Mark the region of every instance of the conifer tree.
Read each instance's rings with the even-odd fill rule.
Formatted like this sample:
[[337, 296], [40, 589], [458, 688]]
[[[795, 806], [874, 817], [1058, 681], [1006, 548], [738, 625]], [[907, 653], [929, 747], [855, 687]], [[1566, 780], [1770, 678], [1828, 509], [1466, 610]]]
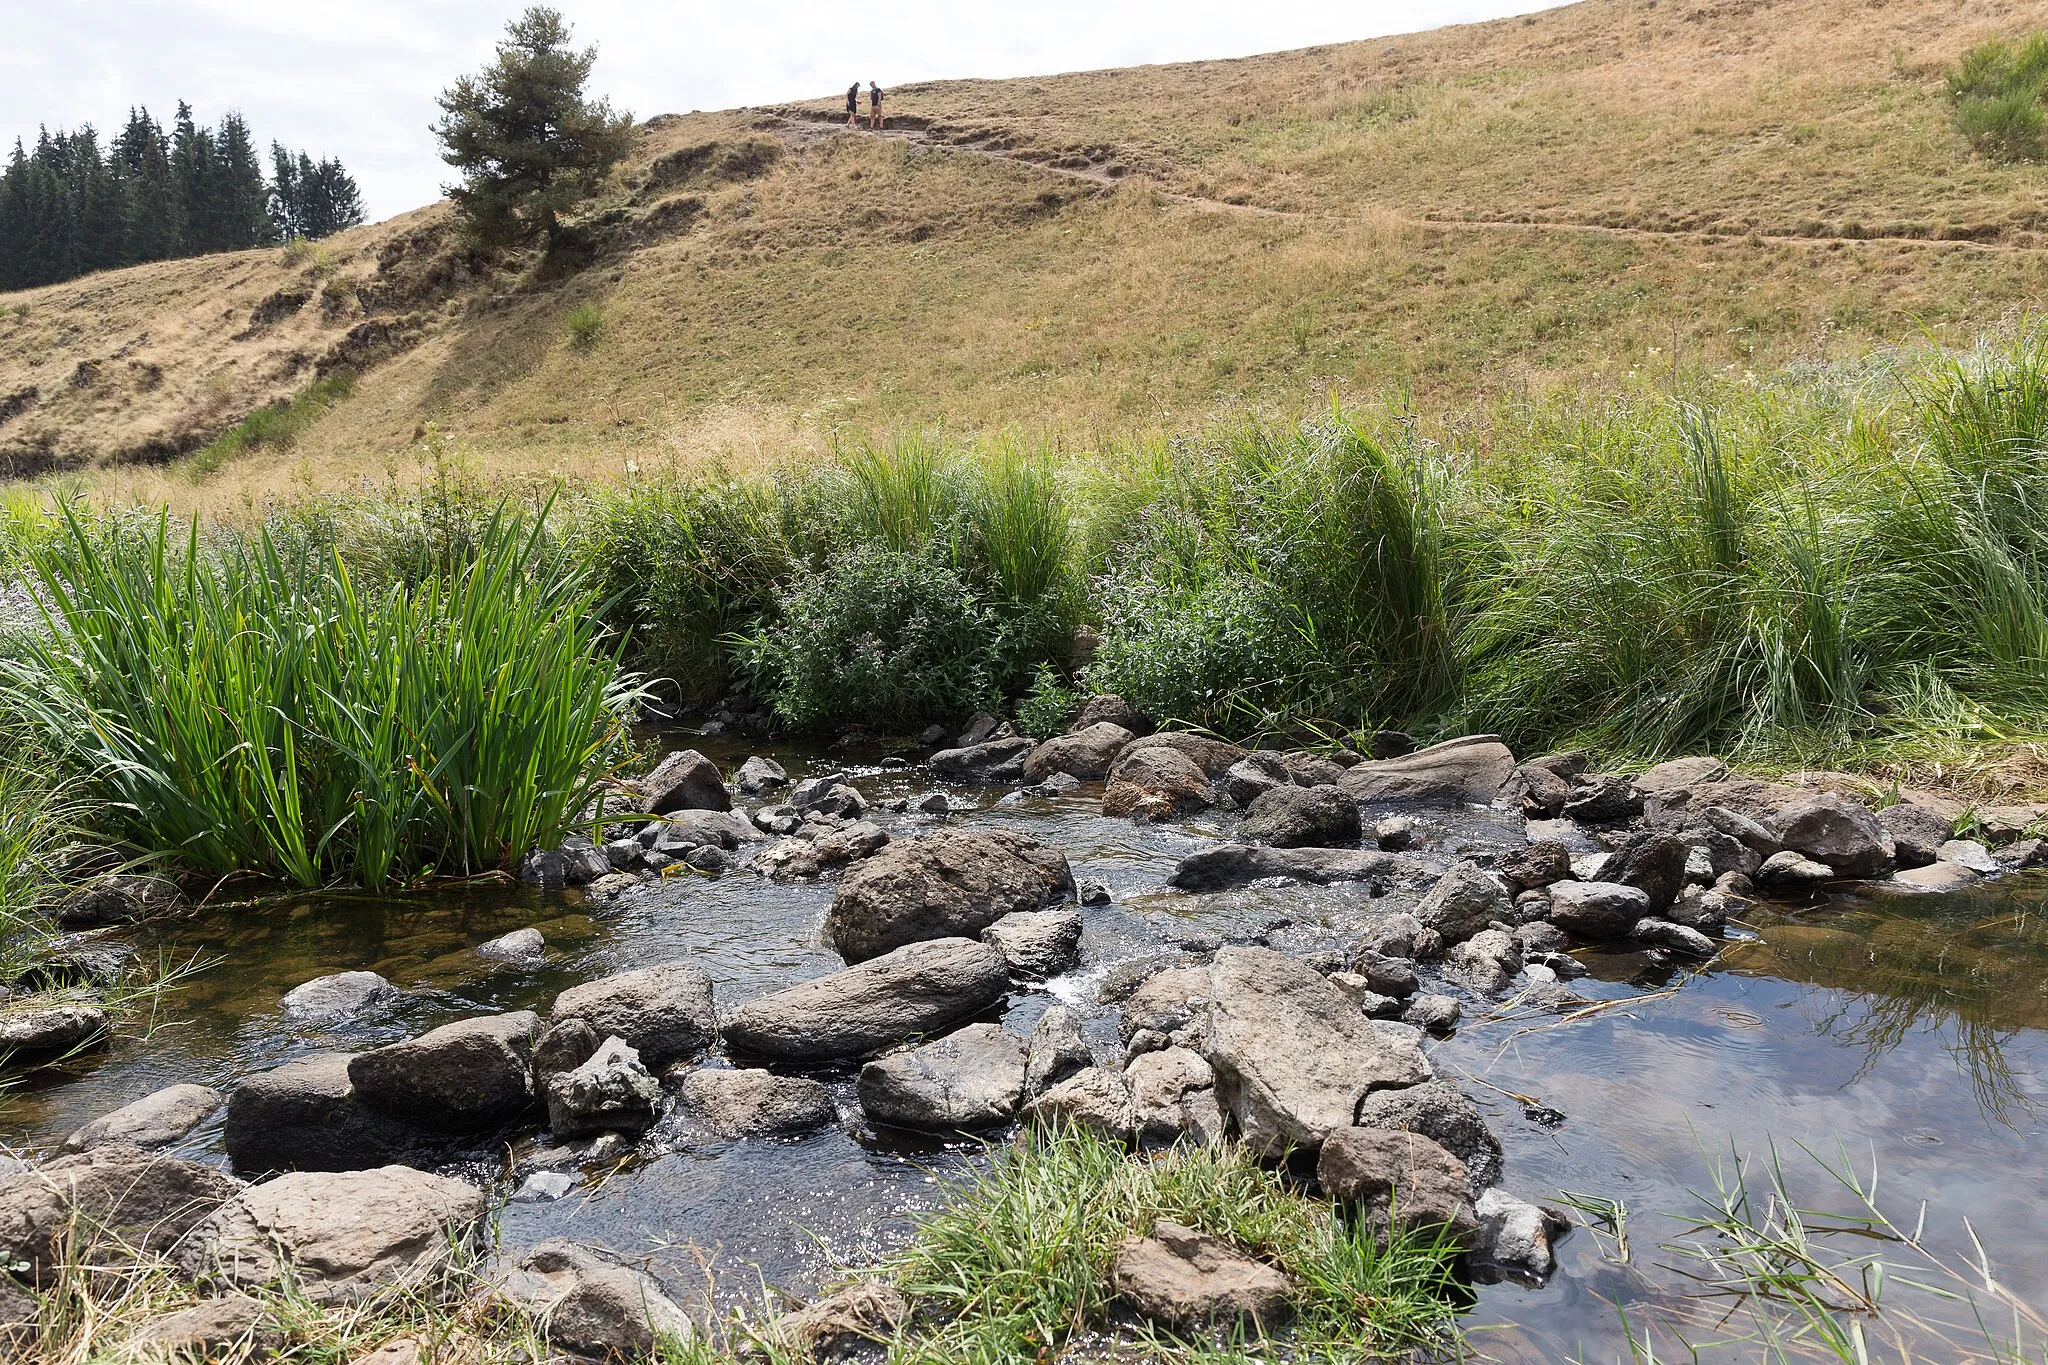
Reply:
[[584, 89], [597, 54], [594, 47], [578, 51], [570, 46], [571, 28], [558, 11], [536, 5], [510, 24], [493, 62], [476, 75], [462, 77], [438, 98], [445, 117], [433, 127], [443, 146], [443, 159], [463, 173], [462, 183], [449, 189], [472, 236], [484, 244], [518, 243], [542, 238], [551, 251], [565, 244], [567, 234], [562, 219], [632, 147], [633, 131], [630, 115], [614, 112], [606, 99], [586, 100]]

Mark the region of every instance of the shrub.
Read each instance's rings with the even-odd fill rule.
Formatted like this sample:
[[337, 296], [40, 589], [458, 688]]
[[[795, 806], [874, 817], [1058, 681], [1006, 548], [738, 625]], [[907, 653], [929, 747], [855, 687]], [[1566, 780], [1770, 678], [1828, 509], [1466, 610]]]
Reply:
[[602, 307], [594, 303], [585, 303], [574, 308], [567, 314], [566, 323], [571, 344], [578, 349], [588, 349], [594, 346], [601, 336], [607, 322]]
[[881, 726], [907, 724], [936, 717], [956, 717], [995, 703], [994, 680], [999, 664], [1000, 626], [951, 569], [930, 555], [867, 544], [836, 554], [822, 571], [802, 571], [777, 594], [777, 619], [737, 643], [753, 685], [785, 723], [811, 733], [848, 719]]
[[1063, 734], [1079, 709], [1082, 699], [1078, 693], [1064, 685], [1056, 672], [1047, 665], [1039, 665], [1031, 690], [1018, 706], [1017, 715], [1019, 728], [1028, 736], [1043, 741]]
[[635, 694], [605, 642], [595, 594], [581, 575], [544, 572], [540, 526], [503, 512], [488, 525], [472, 557], [446, 574], [372, 594], [359, 589], [338, 558], [286, 560], [269, 536], [209, 553], [195, 526], [179, 545], [163, 517], [149, 534], [95, 535], [73, 515], [61, 550], [30, 550], [32, 567], [60, 629], [29, 643], [29, 660], [2, 665], [10, 699], [107, 804], [109, 833], [200, 873], [255, 873], [307, 888], [344, 880], [367, 886], [503, 868], [574, 829], [598, 781], [625, 752], [624, 714]]
[[2028, 161], [2042, 159], [2048, 120], [2044, 120], [2043, 97], [2048, 91], [2048, 33], [2036, 33], [2015, 44], [1996, 39], [1967, 51], [1946, 83], [1960, 129], [1976, 151], [1999, 161]]

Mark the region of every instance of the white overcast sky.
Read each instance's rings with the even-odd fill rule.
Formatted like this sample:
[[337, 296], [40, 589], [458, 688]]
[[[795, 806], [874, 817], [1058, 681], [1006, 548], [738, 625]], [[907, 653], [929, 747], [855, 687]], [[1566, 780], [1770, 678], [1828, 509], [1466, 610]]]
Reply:
[[[525, 7], [521, 0], [362, 0], [264, 3], [242, 0], [0, 0], [0, 137], [32, 139], [37, 126], [116, 128], [131, 103], [144, 103], [166, 124], [182, 97], [204, 123], [238, 107], [259, 138], [342, 158], [358, 178], [373, 219], [431, 202], [448, 176], [429, 131], [436, 93], [454, 77], [485, 62], [505, 22]], [[777, 0], [773, 3], [689, 0], [558, 0], [582, 42], [601, 48], [592, 88], [638, 116], [747, 105], [829, 94], [857, 78], [889, 85], [950, 77], [1001, 77], [1239, 55], [1411, 31], [1546, 8], [1553, 0], [1041, 0], [990, 5], [948, 0]]]

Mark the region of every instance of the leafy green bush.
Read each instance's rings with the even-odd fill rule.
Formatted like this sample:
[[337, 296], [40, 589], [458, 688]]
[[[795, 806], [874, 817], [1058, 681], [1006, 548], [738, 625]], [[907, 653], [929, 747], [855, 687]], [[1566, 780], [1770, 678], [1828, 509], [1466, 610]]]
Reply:
[[930, 555], [865, 544], [835, 555], [821, 571], [802, 571], [777, 594], [777, 618], [738, 643], [752, 684], [785, 724], [814, 733], [842, 720], [884, 726], [962, 715], [995, 703], [995, 678], [1000, 665], [1001, 625], [947, 566]]
[[1043, 741], [1063, 734], [1072, 720], [1082, 701], [1080, 694], [1064, 685], [1056, 672], [1042, 663], [1037, 669], [1031, 690], [1019, 704], [1017, 712], [1018, 727], [1028, 736]]
[[1946, 82], [1959, 127], [1975, 150], [1998, 161], [2030, 161], [2042, 159], [2048, 119], [2044, 119], [2043, 99], [2048, 90], [2048, 33], [2036, 33], [2015, 44], [1996, 39], [1967, 51]]
[[29, 642], [27, 660], [0, 663], [9, 701], [108, 806], [108, 833], [198, 872], [250, 872], [309, 888], [341, 880], [369, 886], [502, 868], [573, 829], [599, 780], [625, 752], [624, 714], [636, 695], [605, 638], [595, 594], [583, 575], [544, 572], [540, 528], [506, 512], [490, 523], [471, 557], [448, 573], [373, 594], [360, 590], [339, 560], [285, 559], [268, 535], [210, 553], [195, 527], [179, 543], [164, 517], [150, 533], [100, 537], [73, 515], [61, 550], [31, 549], [31, 566], [61, 625], [56, 633]]

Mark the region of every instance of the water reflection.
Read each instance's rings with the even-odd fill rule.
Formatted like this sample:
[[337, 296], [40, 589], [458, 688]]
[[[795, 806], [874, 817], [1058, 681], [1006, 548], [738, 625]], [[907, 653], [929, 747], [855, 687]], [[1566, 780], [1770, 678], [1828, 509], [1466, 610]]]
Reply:
[[1805, 997], [1804, 1010], [1819, 1034], [1864, 1053], [1853, 1081], [1865, 1077], [1914, 1033], [1927, 1032], [1954, 1061], [1986, 1116], [2011, 1128], [2036, 1117], [2037, 1102], [2028, 1092], [2030, 1078], [2010, 1065], [2007, 1049], [2021, 1031], [2048, 1025], [2048, 874], [2034, 873], [1952, 895], [1937, 897], [1890, 895], [1803, 913], [1758, 906], [1748, 921], [1760, 937], [1730, 947], [1723, 957], [1735, 972], [1800, 982], [1817, 988]]

